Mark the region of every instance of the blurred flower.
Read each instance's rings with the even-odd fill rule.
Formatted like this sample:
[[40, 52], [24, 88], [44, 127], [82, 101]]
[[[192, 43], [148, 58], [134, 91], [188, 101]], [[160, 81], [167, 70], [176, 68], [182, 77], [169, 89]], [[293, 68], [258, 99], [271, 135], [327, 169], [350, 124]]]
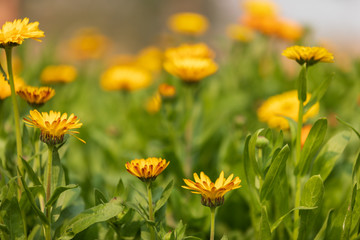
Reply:
[[38, 41], [42, 41], [38, 38], [44, 37], [44, 32], [38, 29], [39, 22], [35, 22], [29, 23], [29, 18], [24, 18], [23, 20], [19, 19], [15, 20], [12, 22], [6, 22], [2, 27], [2, 29], [0, 29], [0, 47], [11, 46], [16, 46], [22, 44], [22, 42], [26, 39], [30, 38]]
[[180, 13], [172, 15], [169, 19], [168, 21], [168, 25], [171, 30], [177, 33], [188, 35], [201, 35], [207, 30], [208, 26], [208, 21], [206, 17], [202, 15], [196, 13], [184, 12], [185, 13]]
[[139, 178], [142, 182], [154, 181], [159, 174], [164, 170], [166, 169], [170, 162], [168, 162], [164, 159], [152, 157], [151, 158], [143, 159], [136, 159], [126, 163], [125, 166], [127, 171], [131, 174]]
[[35, 107], [39, 107], [41, 106], [49, 100], [55, 95], [55, 90], [49, 87], [40, 87], [24, 86], [26, 87], [21, 87], [17, 92], [18, 95], [25, 100], [26, 100], [29, 105]]
[[86, 28], [78, 31], [75, 35], [69, 42], [69, 49], [71, 54], [74, 58], [83, 60], [86, 59], [97, 59], [103, 56], [107, 50], [110, 43], [110, 40], [96, 29], [94, 28]]
[[323, 62], [330, 63], [334, 62], [334, 58], [332, 53], [328, 52], [326, 48], [320, 47], [315, 47], [295, 46], [291, 46], [293, 47], [289, 47], [283, 51], [282, 55], [287, 57], [287, 58], [295, 60], [302, 66], [305, 62], [306, 63], [308, 67], [318, 62]]
[[136, 61], [136, 65], [140, 66], [153, 73], [157, 73], [158, 72], [162, 69], [163, 55], [163, 54], [160, 49], [159, 49], [155, 47], [148, 47], [142, 50], [141, 50], [137, 57]]
[[159, 85], [158, 90], [159, 93], [162, 98], [167, 99], [174, 98], [176, 94], [176, 90], [174, 86], [164, 83]]
[[178, 77], [185, 82], [189, 82], [190, 83], [194, 82], [198, 82], [204, 78], [215, 73], [218, 68], [217, 64], [211, 59], [205, 58], [180, 58], [176, 59], [173, 59], [164, 63], [164, 67], [166, 71], [173, 75]]
[[101, 78], [100, 84], [104, 90], [112, 91], [121, 90], [131, 91], [141, 89], [146, 87], [150, 85], [152, 81], [152, 78], [150, 73], [144, 69], [139, 67], [131, 66], [114, 66], [106, 70], [103, 74]]
[[77, 71], [75, 67], [68, 65], [50, 65], [52, 66], [47, 66], [42, 72], [40, 78], [41, 78], [41, 82], [45, 84], [62, 83], [67, 83], [71, 82], [75, 80], [77, 76]]
[[158, 113], [161, 107], [161, 98], [159, 94], [160, 93], [157, 93], [147, 101], [146, 106], [146, 110], [151, 114]]
[[166, 49], [165, 53], [165, 57], [166, 59], [183, 58], [187, 57], [188, 58], [214, 58], [215, 56], [214, 52], [205, 44], [203, 43], [200, 43], [196, 44], [183, 44], [177, 47], [170, 48]]
[[250, 28], [258, 31], [266, 35], [274, 35], [277, 33], [278, 23], [277, 18], [273, 16], [261, 16], [263, 17], [253, 16], [248, 14], [244, 14], [246, 15], [241, 16], [240, 21], [241, 24]]
[[306, 125], [302, 127], [301, 132], [301, 147], [303, 147], [303, 145], [304, 145], [307, 138], [312, 127], [312, 125]]
[[[288, 120], [284, 117], [288, 117], [296, 121], [297, 121], [298, 117], [299, 99], [298, 101], [297, 91], [293, 90], [277, 95], [271, 97], [264, 102], [257, 111], [257, 114], [260, 121], [267, 123], [269, 127], [274, 128], [279, 128], [284, 130], [289, 128]], [[309, 118], [313, 117], [318, 113], [319, 109], [319, 103], [316, 103], [304, 114], [303, 119], [304, 122]], [[307, 93], [307, 98], [308, 100], [304, 102], [305, 106], [311, 97], [311, 94]]]
[[263, 17], [276, 16], [278, 11], [278, 7], [277, 6], [274, 2], [266, 0], [248, 0], [243, 2], [242, 7], [247, 14], [251, 14], [251, 15], [259, 17]]
[[224, 178], [224, 172], [222, 171], [218, 179], [213, 183], [208, 176], [203, 173], [205, 172], [200, 172], [200, 177], [195, 173], [193, 174], [195, 182], [188, 179], [184, 179], [184, 181], [187, 186], [181, 186], [186, 189], [192, 190], [192, 193], [201, 194], [201, 203], [205, 206], [212, 207], [216, 207], [222, 205], [224, 201], [224, 196], [228, 191], [242, 187], [240, 185], [241, 181], [238, 176], [233, 179], [233, 173], [228, 178]]
[[[4, 78], [1, 74], [0, 77], [0, 99], [4, 99], [10, 96], [11, 96], [11, 89], [9, 84]], [[25, 86], [25, 83], [22, 78], [16, 77], [14, 77], [14, 81], [15, 91], [17, 91], [23, 86]]]
[[232, 24], [228, 26], [226, 31], [229, 38], [233, 40], [243, 42], [247, 42], [251, 41], [254, 37], [254, 33], [252, 29], [248, 27], [239, 25], [237, 24]]
[[282, 19], [278, 19], [277, 28], [277, 33], [276, 31], [277, 36], [285, 40], [290, 41], [295, 41], [299, 39], [303, 34], [303, 30], [302, 26], [295, 22], [287, 19], [281, 18]]
[[29, 118], [24, 118], [24, 122], [31, 127], [39, 128], [41, 132], [40, 135], [40, 140], [47, 144], [52, 145], [59, 144], [63, 142], [65, 133], [73, 136], [85, 144], [85, 141], [81, 139], [74, 135], [80, 133], [77, 131], [73, 131], [73, 130], [81, 127], [83, 123], [79, 123], [80, 119], [78, 119], [73, 113], [68, 118], [66, 113], [61, 114], [60, 112], [55, 112], [51, 110], [49, 113], [45, 112], [40, 113], [36, 110], [31, 110], [30, 115], [26, 116]]

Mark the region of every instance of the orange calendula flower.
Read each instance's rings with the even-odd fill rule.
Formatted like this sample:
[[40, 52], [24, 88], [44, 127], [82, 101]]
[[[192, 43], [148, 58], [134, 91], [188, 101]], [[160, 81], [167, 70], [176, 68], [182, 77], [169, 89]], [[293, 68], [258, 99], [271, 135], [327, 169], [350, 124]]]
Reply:
[[165, 62], [164, 65], [165, 70], [171, 74], [178, 77], [185, 82], [192, 83], [198, 82], [204, 78], [215, 73], [218, 68], [217, 64], [211, 59], [205, 58], [179, 58], [177, 59], [173, 59]]
[[[4, 99], [10, 96], [11, 96], [11, 89], [9, 84], [8, 81], [7, 82], [1, 74], [0, 76], [0, 99]], [[15, 91], [17, 91], [23, 86], [25, 86], [25, 83], [22, 78], [16, 77], [14, 77], [14, 81]]]
[[168, 21], [168, 25], [171, 30], [177, 33], [183, 34], [186, 35], [201, 35], [207, 30], [208, 26], [208, 21], [206, 17], [200, 14], [187, 12], [183, 12], [185, 13], [180, 13], [172, 15], [169, 19]]
[[160, 93], [157, 93], [147, 101], [146, 105], [146, 109], [150, 114], [154, 114], [158, 112], [160, 112], [159, 111], [161, 107], [161, 98], [159, 94]]
[[70, 65], [50, 65], [52, 66], [47, 66], [42, 72], [40, 78], [42, 83], [46, 84], [61, 83], [67, 83], [71, 82], [75, 80], [77, 76], [77, 72], [76, 68]]
[[114, 66], [110, 68], [102, 75], [100, 83], [104, 90], [113, 91], [119, 90], [132, 91], [144, 88], [148, 86], [152, 83], [152, 77], [150, 73], [146, 70], [142, 68], [134, 66]]
[[35, 107], [39, 107], [41, 106], [52, 98], [55, 94], [55, 90], [49, 87], [38, 87], [27, 86], [20, 88], [17, 92], [18, 95], [25, 100], [26, 100], [29, 105]]
[[236, 24], [232, 24], [228, 26], [226, 30], [227, 34], [228, 37], [233, 40], [243, 42], [247, 42], [251, 41], [254, 37], [255, 36], [254, 32], [251, 28], [244, 26]]
[[2, 29], [0, 29], [0, 47], [12, 46], [16, 46], [22, 44], [22, 42], [26, 39], [30, 38], [38, 41], [42, 41], [38, 38], [44, 37], [44, 32], [38, 29], [39, 22], [35, 22], [29, 23], [29, 18], [25, 18], [23, 19], [19, 19], [15, 20], [12, 22], [6, 22], [2, 27]]
[[80, 121], [73, 113], [69, 116], [65, 113], [62, 114], [59, 112], [50, 111], [49, 113], [45, 112], [40, 113], [36, 110], [31, 110], [30, 115], [26, 116], [29, 118], [24, 118], [24, 122], [29, 126], [39, 128], [41, 132], [40, 135], [40, 140], [49, 145], [61, 144], [64, 140], [64, 135], [68, 134], [73, 136], [85, 144], [85, 141], [81, 139], [74, 135], [80, 133], [72, 129], [77, 129], [81, 127], [82, 123], [78, 122]]
[[[284, 117], [288, 117], [296, 121], [297, 121], [298, 117], [299, 100], [298, 99], [297, 91], [293, 90], [277, 95], [271, 97], [264, 102], [257, 111], [257, 114], [260, 121], [267, 123], [269, 127], [274, 128], [279, 128], [285, 130], [289, 128], [288, 120]], [[308, 119], [314, 116], [318, 113], [319, 109], [319, 103], [316, 103], [304, 114], [303, 119], [304, 123]], [[305, 106], [311, 97], [311, 94], [307, 93], [307, 101], [304, 102]]]
[[158, 91], [161, 97], [166, 99], [170, 99], [174, 97], [175, 97], [176, 93], [176, 90], [174, 86], [172, 85], [168, 85], [170, 84], [162, 83], [164, 84], [160, 84], [158, 88]]
[[322, 47], [315, 47], [295, 46], [291, 46], [293, 47], [289, 47], [283, 51], [282, 55], [287, 57], [287, 58], [295, 60], [301, 65], [305, 63], [309, 66], [313, 65], [318, 62], [321, 62], [330, 63], [334, 62], [334, 58], [332, 53], [328, 52], [328, 50]]
[[242, 6], [245, 12], [254, 16], [261, 17], [276, 16], [278, 12], [278, 8], [276, 4], [274, 2], [266, 0], [248, 0], [243, 2]]
[[165, 54], [165, 58], [167, 59], [182, 58], [214, 58], [215, 54], [206, 44], [202, 43], [197, 43], [199, 44], [183, 44], [177, 47], [170, 48], [166, 49]]
[[277, 33], [277, 36], [285, 40], [290, 41], [295, 41], [299, 39], [303, 34], [303, 30], [302, 26], [295, 22], [287, 19], [281, 18], [282, 19], [278, 19], [278, 21], [277, 26], [278, 24], [276, 35]]
[[131, 174], [139, 178], [142, 182], [154, 181], [159, 174], [166, 169], [170, 162], [167, 162], [165, 159], [153, 157], [149, 157], [151, 158], [143, 159], [136, 159], [126, 163], [125, 166], [127, 171]]
[[211, 208], [219, 206], [223, 204], [224, 200], [224, 195], [231, 190], [236, 189], [241, 187], [241, 181], [238, 176], [233, 179], [233, 173], [227, 178], [224, 177], [224, 172], [222, 171], [218, 179], [213, 183], [208, 176], [201, 172], [200, 177], [195, 173], [193, 174], [195, 182], [191, 180], [187, 179], [183, 179], [186, 185], [181, 187], [191, 190], [194, 194], [201, 194], [201, 203], [205, 206], [211, 207]]

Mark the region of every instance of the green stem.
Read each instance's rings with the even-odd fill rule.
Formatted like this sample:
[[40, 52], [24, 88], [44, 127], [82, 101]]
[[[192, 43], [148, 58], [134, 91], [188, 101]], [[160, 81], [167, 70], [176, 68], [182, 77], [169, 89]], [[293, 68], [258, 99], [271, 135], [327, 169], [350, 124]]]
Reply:
[[185, 103], [185, 116], [186, 120], [185, 131], [185, 153], [186, 153], [184, 169], [186, 176], [191, 176], [191, 172], [193, 167], [192, 152], [192, 148], [193, 128], [192, 114], [193, 110], [193, 87], [195, 86], [185, 86], [186, 90]]
[[[48, 158], [46, 176], [46, 184], [47, 182], [46, 191], [46, 202], [48, 202], [51, 196], [51, 192], [52, 166], [53, 150], [54, 146], [52, 145], [48, 145]], [[49, 221], [49, 226], [45, 226], [45, 234], [46, 240], [51, 240], [51, 206], [45, 206], [45, 209], [46, 215]]]
[[210, 240], [214, 240], [215, 234], [215, 211], [216, 207], [212, 207], [210, 208], [211, 212], [211, 223], [210, 236]]
[[[152, 198], [151, 185], [151, 181], [146, 183], [148, 195], [149, 212], [149, 220], [153, 222], [155, 222], [154, 214], [153, 209]], [[153, 226], [150, 226], [151, 240], [155, 240], [155, 232]]]

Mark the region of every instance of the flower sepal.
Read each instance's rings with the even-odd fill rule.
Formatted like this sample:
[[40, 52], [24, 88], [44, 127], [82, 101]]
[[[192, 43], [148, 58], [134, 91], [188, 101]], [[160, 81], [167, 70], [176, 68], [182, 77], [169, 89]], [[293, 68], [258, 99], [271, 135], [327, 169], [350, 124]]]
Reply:
[[224, 196], [218, 198], [212, 199], [207, 197], [201, 196], [201, 204], [208, 207], [212, 208], [217, 207], [223, 205], [224, 201]]

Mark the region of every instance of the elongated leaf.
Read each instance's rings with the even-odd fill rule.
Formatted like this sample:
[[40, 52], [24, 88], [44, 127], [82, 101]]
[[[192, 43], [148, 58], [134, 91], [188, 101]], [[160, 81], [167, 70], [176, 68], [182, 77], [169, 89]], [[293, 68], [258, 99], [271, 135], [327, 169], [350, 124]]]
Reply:
[[127, 207], [134, 210], [139, 213], [140, 216], [145, 220], [149, 219], [148, 213], [142, 208], [141, 209], [139, 204], [135, 204], [131, 202], [126, 202], [125, 205]]
[[291, 141], [293, 144], [296, 140], [297, 126], [297, 122], [293, 119], [289, 117], [285, 117], [284, 115], [284, 118], [286, 118], [289, 124], [289, 127], [291, 135]]
[[[352, 207], [352, 216], [350, 234], [350, 238], [352, 239], [359, 235], [358, 232], [360, 221], [360, 190], [357, 186], [356, 193], [356, 197]], [[358, 184], [354, 184], [358, 186], [360, 185]]]
[[352, 172], [352, 178], [354, 183], [359, 183], [360, 185], [360, 154], [359, 152], [357, 159], [355, 160]]
[[260, 239], [265, 240], [270, 240], [271, 238], [271, 233], [270, 226], [267, 213], [266, 208], [267, 207], [263, 206], [261, 212], [260, 229]]
[[320, 101], [325, 94], [330, 84], [334, 77], [334, 74], [331, 74], [331, 76], [324, 79], [321, 83], [313, 93], [310, 100], [308, 102], [305, 106], [304, 109], [304, 114], [306, 114], [313, 105]]
[[86, 210], [73, 218], [63, 227], [61, 231], [61, 235], [59, 239], [65, 240], [66, 239], [71, 239], [77, 234], [94, 224], [100, 222], [106, 221], [118, 215], [123, 209], [123, 207], [115, 203], [109, 202], [111, 203], [102, 204]]
[[6, 199], [4, 203], [1, 204], [6, 206], [5, 215], [3, 219], [5, 224], [6, 225], [9, 232], [10, 239], [14, 239], [19, 240], [26, 239], [26, 235], [24, 226], [23, 217], [22, 219], [20, 208], [17, 200], [14, 196], [10, 201]]
[[109, 202], [109, 201], [105, 196], [99, 189], [95, 189], [94, 191], [95, 199], [95, 205], [97, 205]]
[[123, 182], [121, 178], [120, 178], [117, 185], [114, 195], [115, 196], [120, 196], [124, 194], [125, 192], [125, 187]]
[[342, 131], [331, 138], [324, 146], [319, 153], [315, 160], [312, 168], [311, 175], [315, 175], [320, 174], [321, 178], [322, 178], [324, 182], [331, 172], [336, 162], [344, 150], [346, 146], [350, 139], [350, 132], [346, 131]]
[[343, 227], [341, 236], [341, 240], [343, 240], [350, 239], [350, 233], [351, 229], [352, 221], [353, 210], [355, 205], [355, 201], [357, 197], [357, 184], [354, 184], [350, 199], [350, 204], [344, 219]]
[[325, 240], [326, 238], [326, 233], [329, 227], [329, 220], [331, 217], [333, 213], [334, 209], [330, 209], [324, 222], [324, 223], [318, 233], [314, 239], [315, 240]]
[[261, 188], [260, 197], [262, 202], [263, 201], [268, 200], [272, 193], [274, 188], [274, 184], [279, 180], [280, 174], [285, 169], [286, 163], [287, 158], [290, 151], [290, 148], [286, 144], [276, 156], [272, 163], [271, 164], [269, 170], [266, 175], [265, 178], [264, 182]]
[[167, 185], [161, 195], [160, 199], [156, 202], [154, 210], [154, 214], [166, 203], [171, 194], [173, 188], [174, 182], [172, 179]]
[[260, 171], [259, 165], [256, 159], [255, 152], [256, 154], [256, 143], [258, 136], [264, 129], [258, 129], [251, 137], [249, 143], [249, 147], [248, 151], [249, 155], [249, 160], [254, 171], [258, 176], [262, 176], [262, 174]]
[[243, 163], [245, 176], [246, 182], [250, 189], [252, 189], [254, 186], [255, 188], [255, 173], [251, 165], [249, 153], [249, 142], [251, 138], [251, 134], [246, 137], [244, 148], [244, 152]]
[[[305, 184], [303, 190], [300, 203], [302, 206], [313, 207], [319, 207], [323, 198], [324, 192], [324, 187], [322, 179], [319, 175], [315, 175], [310, 178]], [[313, 229], [315, 219], [320, 209], [309, 211], [300, 211], [300, 226], [299, 235], [298, 239], [308, 239]]]
[[360, 140], [360, 133], [353, 127], [348, 123], [341, 119], [337, 116], [336, 118], [339, 122], [348, 127], [352, 129], [358, 137]]
[[70, 184], [66, 186], [61, 186], [56, 188], [50, 198], [46, 204], [46, 206], [52, 206], [54, 204], [61, 194], [62, 193], [67, 190], [72, 189], [78, 187], [78, 185], [74, 184]]
[[[34, 184], [35, 185], [42, 185], [42, 184], [38, 177], [35, 173], [32, 168], [28, 163], [27, 161], [22, 158], [21, 158], [24, 168], [28, 174], [30, 179]], [[44, 191], [45, 193], [45, 190]]]
[[317, 120], [311, 129], [307, 138], [304, 144], [303, 148], [301, 152], [300, 161], [298, 165], [295, 169], [295, 175], [298, 175], [299, 172], [301, 176], [302, 176], [308, 173], [311, 163], [312, 159], [320, 147], [324, 139], [326, 134], [327, 124], [327, 120], [324, 118]]

